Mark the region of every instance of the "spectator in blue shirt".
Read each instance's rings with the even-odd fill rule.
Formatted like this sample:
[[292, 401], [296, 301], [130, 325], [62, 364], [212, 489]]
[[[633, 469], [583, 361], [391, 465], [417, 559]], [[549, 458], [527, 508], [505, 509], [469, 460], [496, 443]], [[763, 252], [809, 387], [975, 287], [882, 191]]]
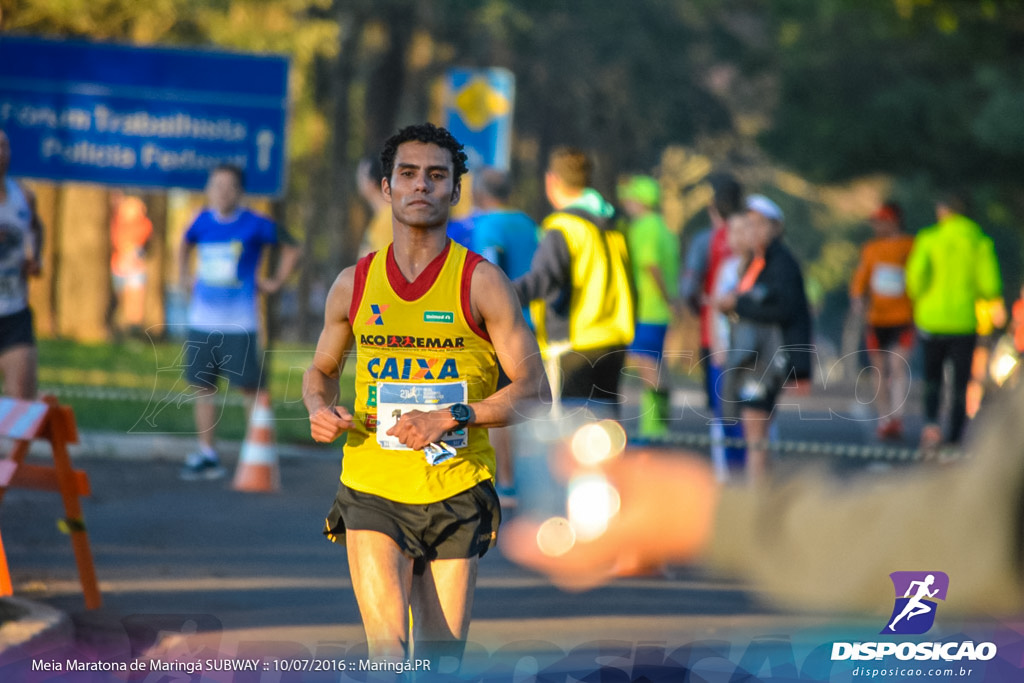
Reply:
[[[507, 173], [496, 168], [488, 167], [474, 174], [472, 188], [474, 205], [477, 211], [473, 219], [471, 249], [498, 266], [513, 280], [529, 271], [532, 259], [538, 245], [538, 226], [526, 213], [507, 207], [511, 191], [510, 179]], [[503, 429], [491, 430], [491, 441], [495, 449], [497, 469], [497, 490], [504, 505], [511, 505], [515, 499], [514, 475], [509, 430]], [[498, 389], [510, 382], [499, 366]], [[524, 316], [530, 321], [528, 309], [524, 308]]]
[[507, 207], [511, 189], [508, 174], [496, 168], [485, 168], [473, 177], [473, 202], [479, 213], [475, 216], [472, 234], [472, 249], [503, 269], [510, 279], [514, 280], [529, 271], [532, 259], [538, 245], [538, 226], [526, 213]]

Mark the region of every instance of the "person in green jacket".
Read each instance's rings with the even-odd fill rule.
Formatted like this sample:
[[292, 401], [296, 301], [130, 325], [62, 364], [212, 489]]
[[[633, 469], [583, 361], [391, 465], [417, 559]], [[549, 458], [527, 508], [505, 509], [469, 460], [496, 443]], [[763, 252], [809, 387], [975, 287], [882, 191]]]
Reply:
[[[1001, 297], [1002, 289], [999, 267], [992, 241], [975, 222], [964, 216], [965, 202], [960, 196], [947, 195], [936, 204], [937, 223], [920, 231], [916, 237], [906, 266], [907, 290], [913, 302], [915, 324], [919, 331], [923, 353], [925, 427], [921, 436], [921, 448], [935, 448], [944, 441], [955, 444], [960, 442], [966, 420], [966, 392], [976, 340], [976, 301]], [[944, 365], [948, 361], [952, 364], [953, 372], [950, 421], [945, 439], [938, 423]]]

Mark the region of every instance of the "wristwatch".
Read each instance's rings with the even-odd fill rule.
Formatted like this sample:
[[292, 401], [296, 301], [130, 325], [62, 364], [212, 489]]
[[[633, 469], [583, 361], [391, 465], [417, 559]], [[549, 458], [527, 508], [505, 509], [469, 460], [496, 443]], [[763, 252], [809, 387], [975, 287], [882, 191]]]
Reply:
[[457, 429], [464, 429], [473, 417], [473, 411], [468, 405], [461, 403], [457, 403], [449, 406], [449, 411], [451, 416], [457, 423]]

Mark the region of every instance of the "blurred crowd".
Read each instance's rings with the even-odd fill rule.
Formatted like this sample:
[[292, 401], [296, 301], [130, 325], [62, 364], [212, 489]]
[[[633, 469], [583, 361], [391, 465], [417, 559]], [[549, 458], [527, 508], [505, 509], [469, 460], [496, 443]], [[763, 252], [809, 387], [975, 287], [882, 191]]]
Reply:
[[[565, 147], [552, 151], [545, 177], [546, 195], [553, 212], [537, 226], [522, 212], [507, 206], [512, 190], [508, 173], [487, 168], [472, 176], [474, 205], [469, 215], [450, 224], [449, 236], [501, 266], [511, 278], [535, 330], [558, 401], [582, 401], [619, 417], [625, 376], [641, 380], [638, 418], [629, 429], [632, 444], [655, 442], [670, 435], [672, 370], [665, 361], [666, 334], [687, 314], [698, 318], [700, 371], [711, 420], [712, 461], [719, 481], [758, 481], [772, 468], [771, 441], [777, 437], [772, 418], [781, 394], [812, 392], [816, 336], [801, 265], [788, 246], [787, 218], [777, 202], [765, 194], [745, 192], [733, 174], [711, 174], [712, 197], [707, 207], [708, 226], [685, 239], [669, 230], [661, 213], [661, 185], [655, 176], [639, 173], [621, 176], [615, 198], [605, 198], [591, 186], [590, 161], [582, 150]], [[953, 191], [935, 199], [935, 224], [909, 231], [899, 202], [885, 200], [867, 218], [875, 234], [864, 245], [849, 287], [850, 315], [861, 330], [859, 358], [876, 388], [871, 406], [879, 442], [917, 443], [925, 453], [959, 445], [986, 392], [1008, 381], [1024, 344], [1024, 303], [1018, 302], [1006, 313], [999, 266], [991, 238], [970, 217], [965, 198]], [[907, 411], [923, 416], [923, 428], [910, 434], [903, 422]], [[511, 466], [498, 468], [502, 492], [512, 494]]]
[[[560, 146], [551, 153], [543, 184], [552, 212], [539, 224], [512, 203], [515, 191], [509, 172], [495, 168], [476, 169], [469, 178], [471, 209], [449, 223], [449, 237], [500, 266], [514, 284], [528, 322], [535, 331], [558, 401], [585, 401], [618, 415], [625, 375], [639, 378], [639, 416], [630, 430], [634, 443], [656, 441], [670, 435], [673, 370], [665, 361], [666, 339], [682, 317], [693, 315], [699, 322], [699, 367], [711, 420], [712, 461], [719, 481], [757, 480], [771, 468], [772, 415], [781, 394], [811, 392], [815, 337], [801, 265], [786, 244], [792, 234], [780, 205], [765, 193], [747, 193], [730, 173], [712, 173], [706, 227], [685, 238], [669, 229], [661, 212], [663, 186], [655, 176], [642, 173], [622, 174], [614, 197], [606, 197], [593, 188], [591, 160], [581, 149]], [[872, 403], [880, 441], [916, 440], [924, 450], [959, 444], [968, 422], [992, 387], [1010, 381], [1024, 342], [1024, 296], [1007, 310], [993, 242], [970, 216], [964, 197], [951, 192], [936, 199], [933, 226], [907, 226], [900, 203], [884, 201], [868, 218], [875, 234], [864, 245], [849, 287], [850, 315], [862, 326], [860, 354], [878, 385]], [[6, 395], [29, 397], [35, 394], [35, 342], [26, 294], [28, 278], [38, 272], [42, 232], [30, 191], [7, 175], [11, 152], [5, 135], [0, 134], [0, 232], [4, 249], [0, 301], [0, 364]], [[154, 230], [140, 198], [114, 193], [111, 225], [112, 323], [125, 334], [140, 334], [145, 307], [147, 246]], [[380, 196], [377, 162], [367, 160], [358, 167], [358, 186], [373, 215], [364, 233], [362, 253], [380, 250], [390, 242], [391, 208]], [[210, 176], [208, 214], [218, 226], [252, 216], [241, 206], [244, 175], [219, 167]], [[511, 496], [515, 487], [508, 435], [495, 432], [500, 492]], [[214, 315], [199, 295], [190, 303], [190, 320], [231, 321], [252, 345], [251, 326], [234, 314]], [[298, 262], [288, 233], [266, 224], [266, 237], [257, 247], [283, 245], [289, 257], [279, 275], [286, 278]], [[193, 282], [186, 263], [198, 232], [189, 230], [178, 265], [183, 283]], [[280, 286], [282, 277], [263, 287], [258, 278], [245, 277], [249, 299]], [[910, 435], [903, 419], [909, 411], [923, 416], [924, 428]], [[211, 273], [210, 249], [201, 247], [197, 267]], [[209, 460], [215, 458], [212, 441], [204, 440], [199, 451]], [[250, 394], [257, 379], [239, 384]]]

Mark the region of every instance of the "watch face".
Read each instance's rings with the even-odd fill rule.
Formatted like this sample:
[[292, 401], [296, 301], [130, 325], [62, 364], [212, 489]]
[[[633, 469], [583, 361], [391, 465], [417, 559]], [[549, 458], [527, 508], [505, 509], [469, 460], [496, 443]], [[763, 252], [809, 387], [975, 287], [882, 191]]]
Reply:
[[464, 404], [453, 404], [450, 408], [451, 417], [464, 426], [470, 418], [470, 409]]

